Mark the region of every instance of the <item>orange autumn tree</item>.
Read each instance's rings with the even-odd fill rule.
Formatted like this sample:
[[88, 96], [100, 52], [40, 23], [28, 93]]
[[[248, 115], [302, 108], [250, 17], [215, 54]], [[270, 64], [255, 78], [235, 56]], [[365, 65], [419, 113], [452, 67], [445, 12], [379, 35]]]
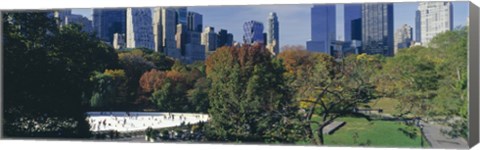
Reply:
[[186, 112], [201, 112], [196, 107], [201, 107], [205, 109], [204, 106], [197, 106], [197, 102], [201, 101], [205, 101], [196, 99], [192, 100], [197, 95], [190, 95], [190, 91], [195, 90], [196, 86], [197, 80], [204, 78], [201, 72], [197, 69], [192, 67], [188, 67], [178, 62], [176, 62], [172, 68], [172, 70], [166, 71], [160, 71], [153, 69], [144, 73], [139, 80], [140, 88], [143, 93], [147, 97], [149, 97], [148, 100], [156, 105], [159, 110], [163, 111]]

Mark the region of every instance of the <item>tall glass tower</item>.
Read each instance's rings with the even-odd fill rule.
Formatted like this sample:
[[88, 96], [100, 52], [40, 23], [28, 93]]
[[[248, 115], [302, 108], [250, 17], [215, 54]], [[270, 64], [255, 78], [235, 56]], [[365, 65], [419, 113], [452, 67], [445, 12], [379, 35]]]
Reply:
[[363, 4], [362, 9], [362, 53], [373, 54], [380, 54], [386, 56], [394, 56], [393, 45], [394, 40], [393, 38], [394, 34], [393, 23], [393, 3], [372, 3], [370, 4]]
[[274, 11], [269, 14], [268, 21], [267, 40], [267, 44], [269, 48], [274, 54], [278, 54], [279, 52], [279, 24], [277, 15]]
[[[346, 41], [350, 41], [352, 40], [352, 36], [355, 36], [355, 34], [361, 33], [361, 24], [359, 24], [356, 22], [361, 21], [362, 13], [362, 5], [360, 4], [344, 4], [344, 40]], [[357, 38], [353, 40], [362, 40]]]
[[177, 20], [176, 24], [184, 24], [182, 25], [187, 26], [187, 7], [177, 7], [175, 8], [176, 14], [176, 20]]
[[126, 33], [126, 9], [105, 9], [101, 8], [103, 9], [93, 9], [93, 24], [94, 30], [99, 38], [108, 43], [112, 44], [113, 40], [113, 36], [115, 33], [124, 34]]
[[415, 39], [416, 39], [415, 41], [420, 43], [421, 41], [421, 15], [420, 10], [418, 10], [416, 11], [415, 24]]
[[244, 43], [247, 44], [251, 44], [258, 43], [265, 44], [264, 42], [264, 38], [263, 31], [264, 27], [262, 23], [257, 21], [252, 20], [252, 21], [245, 22], [243, 26], [244, 32], [244, 37], [243, 35]]
[[328, 5], [314, 5], [311, 9], [311, 40], [307, 42], [307, 50], [312, 51], [325, 53], [330, 54], [331, 43], [335, 41], [336, 37], [336, 7], [333, 3]]
[[188, 12], [187, 17], [187, 27], [189, 31], [202, 32], [203, 26], [203, 16], [201, 14], [194, 12]]

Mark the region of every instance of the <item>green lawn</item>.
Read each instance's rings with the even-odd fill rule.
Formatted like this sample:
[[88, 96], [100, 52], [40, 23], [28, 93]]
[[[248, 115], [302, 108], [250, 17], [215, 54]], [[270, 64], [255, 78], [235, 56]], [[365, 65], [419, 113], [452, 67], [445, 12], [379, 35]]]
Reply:
[[395, 99], [383, 98], [379, 99], [373, 100], [367, 104], [369, 105], [368, 106], [373, 109], [383, 109], [383, 113], [388, 114], [394, 114], [396, 112], [395, 108], [399, 103], [399, 101]]
[[[325, 145], [348, 146], [361, 146], [392, 147], [421, 147], [420, 135], [420, 131], [415, 127], [416, 131], [413, 131], [415, 137], [410, 137], [400, 129], [405, 129], [409, 126], [399, 122], [389, 121], [382, 121], [378, 120], [370, 122], [363, 118], [345, 117], [336, 120], [346, 121], [346, 124], [331, 135], [325, 135]], [[354, 142], [355, 133], [356, 135], [356, 142]], [[427, 142], [424, 142], [425, 145], [428, 145]], [[318, 127], [312, 127], [315, 129]]]

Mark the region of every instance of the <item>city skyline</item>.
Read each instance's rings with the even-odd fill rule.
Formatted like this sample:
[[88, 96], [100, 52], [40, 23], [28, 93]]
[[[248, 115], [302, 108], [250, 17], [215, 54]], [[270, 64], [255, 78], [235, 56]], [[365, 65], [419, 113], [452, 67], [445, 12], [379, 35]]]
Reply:
[[[219, 30], [223, 29], [227, 30], [234, 35], [234, 41], [239, 42], [243, 42], [242, 35], [244, 34], [243, 27], [243, 23], [250, 20], [256, 20], [262, 22], [265, 26], [267, 23], [267, 18], [270, 12], [276, 12], [279, 18], [281, 27], [279, 32], [280, 34], [281, 43], [280, 48], [286, 45], [301, 45], [306, 47], [306, 41], [310, 40], [310, 10], [313, 5], [300, 4], [296, 5], [267, 5], [245, 6], [199, 6], [187, 7], [188, 11], [193, 11], [202, 15], [203, 15], [203, 22], [204, 26], [212, 26]], [[399, 29], [402, 25], [407, 24], [411, 26], [415, 26], [415, 15], [419, 2], [405, 2], [403, 3], [394, 3], [394, 29]], [[468, 2], [452, 2], [453, 6], [454, 23], [453, 26], [454, 28], [460, 25], [464, 26], [467, 22], [468, 12]], [[343, 19], [344, 13], [343, 4], [337, 4], [336, 9], [336, 24], [337, 40], [343, 40], [344, 32], [344, 23]], [[78, 14], [88, 17], [86, 18], [92, 19], [92, 13], [91, 9], [73, 9], [71, 14]], [[415, 34], [413, 39], [416, 39]], [[415, 28], [413, 32], [416, 32]]]

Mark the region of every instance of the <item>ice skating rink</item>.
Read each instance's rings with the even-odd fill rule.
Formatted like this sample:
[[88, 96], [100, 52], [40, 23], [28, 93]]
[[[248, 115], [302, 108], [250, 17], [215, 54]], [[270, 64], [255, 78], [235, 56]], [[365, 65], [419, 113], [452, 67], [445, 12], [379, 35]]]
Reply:
[[149, 127], [156, 129], [178, 126], [182, 124], [195, 124], [201, 121], [206, 122], [209, 118], [207, 114], [193, 113], [180, 113], [158, 112], [88, 112], [87, 120], [91, 126], [90, 131], [94, 132], [109, 131], [126, 132], [145, 131]]

